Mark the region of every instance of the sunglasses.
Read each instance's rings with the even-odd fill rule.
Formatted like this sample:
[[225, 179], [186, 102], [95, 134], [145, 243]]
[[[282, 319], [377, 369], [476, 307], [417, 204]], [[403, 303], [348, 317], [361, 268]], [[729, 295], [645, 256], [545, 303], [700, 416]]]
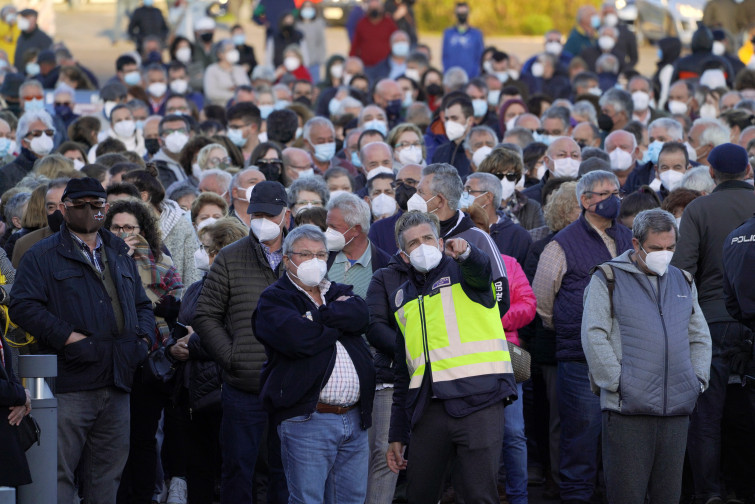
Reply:
[[55, 102], [54, 105], [57, 106], [66, 106], [71, 107], [72, 103], [70, 102]]
[[43, 130], [39, 130], [29, 131], [26, 136], [39, 137], [43, 134], [48, 135], [46, 136], [52, 137], [54, 136], [55, 130], [51, 129], [47, 129]]
[[65, 202], [64, 205], [68, 208], [72, 208], [78, 210], [84, 209], [88, 207], [92, 209], [102, 209], [107, 203], [103, 200], [96, 200], [87, 202], [78, 200], [76, 201]]
[[503, 180], [504, 176], [509, 182], [514, 182], [518, 181], [521, 177], [521, 176], [514, 173], [503, 174], [501, 173], [493, 173], [499, 180]]
[[22, 98], [25, 101], [39, 100], [43, 100], [45, 96], [41, 95], [29, 95], [31, 96], [26, 96]]

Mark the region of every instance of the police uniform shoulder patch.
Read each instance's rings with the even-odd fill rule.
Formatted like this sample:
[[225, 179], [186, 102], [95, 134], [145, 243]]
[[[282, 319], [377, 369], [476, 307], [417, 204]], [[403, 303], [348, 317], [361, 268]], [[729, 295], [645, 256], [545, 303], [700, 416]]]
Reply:
[[395, 305], [397, 308], [401, 306], [403, 302], [404, 298], [404, 296], [403, 289], [400, 289], [396, 292], [394, 300]]
[[451, 282], [450, 277], [446, 276], [448, 277], [443, 277], [441, 278], [432, 285], [431, 290], [435, 290], [437, 288], [443, 287], [451, 285]]

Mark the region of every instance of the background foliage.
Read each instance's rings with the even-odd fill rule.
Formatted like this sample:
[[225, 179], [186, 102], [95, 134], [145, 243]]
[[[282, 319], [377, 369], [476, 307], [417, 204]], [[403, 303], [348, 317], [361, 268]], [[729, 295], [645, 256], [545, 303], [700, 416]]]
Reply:
[[[599, 8], [601, 1], [577, 0], [468, 0], [470, 7], [470, 24], [480, 29], [487, 35], [540, 35], [553, 28], [559, 29], [566, 35], [574, 25], [576, 12], [580, 6], [590, 3]], [[441, 31], [453, 24], [455, 0], [418, 0], [415, 4], [415, 12], [420, 30]]]

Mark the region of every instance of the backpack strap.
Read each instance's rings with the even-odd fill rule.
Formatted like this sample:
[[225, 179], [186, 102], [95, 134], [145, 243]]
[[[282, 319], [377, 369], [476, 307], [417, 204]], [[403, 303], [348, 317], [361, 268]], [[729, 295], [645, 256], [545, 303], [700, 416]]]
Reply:
[[615, 275], [612, 266], [608, 263], [604, 263], [594, 267], [591, 271], [591, 274], [597, 271], [601, 272], [605, 279], [608, 292], [608, 296], [611, 309], [611, 317], [613, 320], [614, 314], [613, 303], [612, 298], [615, 285]]

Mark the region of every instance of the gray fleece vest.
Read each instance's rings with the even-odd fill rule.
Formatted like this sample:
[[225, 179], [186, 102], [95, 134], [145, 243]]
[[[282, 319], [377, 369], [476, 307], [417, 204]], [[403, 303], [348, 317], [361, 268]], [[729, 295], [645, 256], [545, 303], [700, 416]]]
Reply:
[[662, 416], [688, 415], [692, 413], [700, 390], [700, 384], [694, 372], [691, 360], [688, 329], [693, 307], [690, 286], [680, 269], [669, 266], [667, 273], [658, 278], [658, 291], [646, 274], [633, 273], [614, 267], [615, 285], [613, 296], [614, 316], [620, 327], [622, 354], [619, 393], [620, 413], [625, 414], [638, 414]]

